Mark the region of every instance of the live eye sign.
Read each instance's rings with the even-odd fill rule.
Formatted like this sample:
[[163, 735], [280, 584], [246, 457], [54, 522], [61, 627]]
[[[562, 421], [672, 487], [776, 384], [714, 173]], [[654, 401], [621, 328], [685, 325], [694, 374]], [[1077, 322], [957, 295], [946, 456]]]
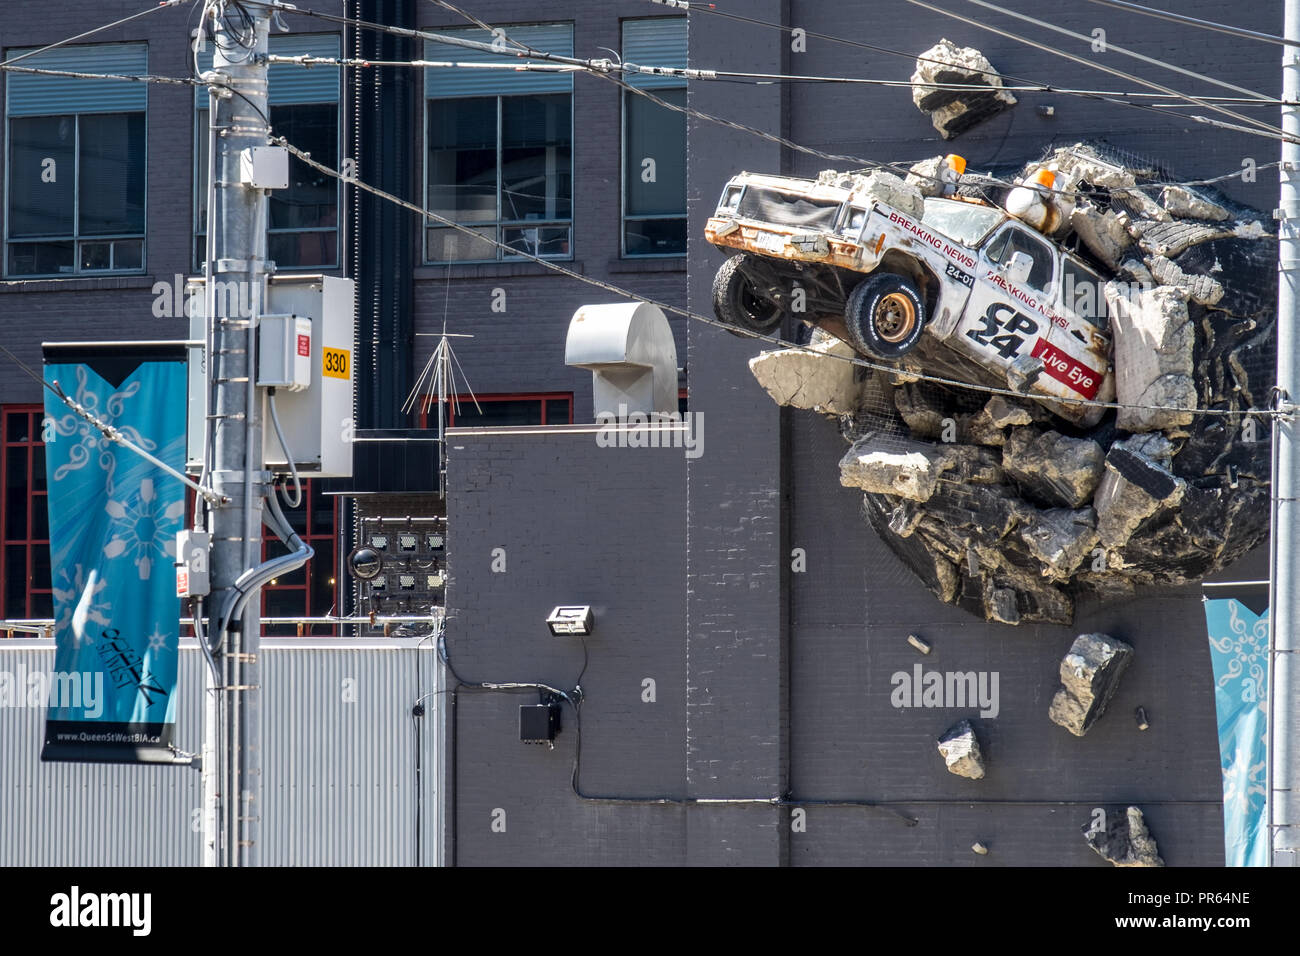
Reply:
[[323, 376], [345, 379], [350, 378], [350, 350], [323, 348], [322, 371]]

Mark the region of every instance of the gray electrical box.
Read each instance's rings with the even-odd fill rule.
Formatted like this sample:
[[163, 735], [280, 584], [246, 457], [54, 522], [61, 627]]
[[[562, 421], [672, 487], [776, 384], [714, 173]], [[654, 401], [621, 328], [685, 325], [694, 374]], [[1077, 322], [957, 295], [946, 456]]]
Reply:
[[264, 146], [244, 148], [240, 154], [240, 182], [244, 185], [261, 189], [285, 189], [288, 185], [288, 150], [284, 147]]
[[308, 388], [312, 381], [312, 323], [310, 318], [294, 315], [266, 315], [259, 318], [259, 340], [257, 385], [297, 392]]
[[[259, 354], [259, 385], [275, 380], [277, 412], [289, 449], [282, 448], [264, 404], [263, 411], [264, 458], [268, 471], [288, 473], [290, 456], [304, 477], [352, 477], [354, 367], [354, 281], [347, 279], [318, 275], [271, 276], [268, 281], [266, 327], [259, 332], [259, 352], [273, 338], [292, 354], [272, 358], [281, 365], [282, 377], [263, 365]], [[202, 469], [207, 358], [202, 347], [191, 347], [189, 367], [189, 416], [187, 469], [194, 473]], [[203, 278], [191, 280], [193, 310], [190, 321], [190, 339], [202, 341], [205, 337]], [[304, 361], [308, 370], [306, 386], [292, 392], [284, 381], [300, 382]], [[299, 335], [300, 322], [306, 322], [308, 341], [302, 344]], [[310, 356], [299, 356], [299, 347], [305, 347]]]

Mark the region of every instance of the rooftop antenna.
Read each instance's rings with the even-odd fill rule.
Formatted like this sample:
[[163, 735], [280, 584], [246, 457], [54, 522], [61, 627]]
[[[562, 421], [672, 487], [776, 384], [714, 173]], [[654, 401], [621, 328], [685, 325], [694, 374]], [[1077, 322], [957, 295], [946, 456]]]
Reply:
[[[437, 438], [439, 453], [439, 493], [445, 499], [446, 494], [446, 453], [445, 436], [449, 400], [454, 411], [459, 412], [459, 402], [455, 379], [457, 372], [477, 411], [482, 411], [451, 344], [451, 338], [473, 338], [471, 334], [447, 333], [447, 301], [444, 306], [443, 328], [441, 333], [416, 333], [417, 337], [439, 337], [439, 343], [418, 376], [402, 408], [403, 413], [409, 414], [418, 407], [426, 416], [432, 406], [436, 393], [438, 430]], [[448, 268], [447, 298], [450, 290], [450, 272]]]

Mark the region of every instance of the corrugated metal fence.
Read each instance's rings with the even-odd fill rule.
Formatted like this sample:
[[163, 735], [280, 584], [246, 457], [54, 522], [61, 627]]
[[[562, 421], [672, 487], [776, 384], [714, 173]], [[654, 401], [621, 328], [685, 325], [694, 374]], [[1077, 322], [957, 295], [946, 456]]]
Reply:
[[[437, 660], [430, 641], [414, 639], [269, 639], [264, 642], [264, 809], [262, 861], [266, 865], [413, 865], [416, 861], [416, 727], [410, 711], [418, 698], [435, 692]], [[64, 865], [75, 866], [194, 865], [200, 864], [200, 774], [192, 767], [41, 763], [39, 758], [45, 718], [44, 708], [0, 706], [0, 866]], [[434, 715], [443, 697], [427, 696], [419, 728], [421, 772], [421, 864], [433, 865], [437, 858], [437, 738]], [[201, 740], [202, 660], [192, 640], [181, 644], [177, 746], [197, 753]], [[0, 640], [0, 672], [12, 675], [51, 670], [55, 656], [52, 640]]]

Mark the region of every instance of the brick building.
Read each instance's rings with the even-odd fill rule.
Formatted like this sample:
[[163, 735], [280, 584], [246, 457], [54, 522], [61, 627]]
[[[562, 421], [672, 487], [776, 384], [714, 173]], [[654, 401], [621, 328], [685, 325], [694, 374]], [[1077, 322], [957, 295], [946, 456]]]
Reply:
[[[706, 423], [706, 450], [692, 459], [673, 449], [599, 449], [591, 429], [520, 430], [517, 426], [591, 421], [591, 376], [563, 365], [564, 329], [577, 306], [614, 297], [492, 247], [463, 241], [350, 189], [333, 189], [300, 169], [273, 225], [284, 268], [334, 269], [359, 280], [358, 350], [370, 367], [358, 397], [358, 424], [374, 434], [429, 425], [399, 412], [446, 321], [462, 364], [484, 413], [461, 406], [449, 444], [449, 657], [467, 683], [511, 681], [583, 686], [581, 774], [574, 787], [579, 727], [567, 708], [553, 749], [519, 743], [519, 705], [538, 703], [536, 691], [495, 692], [451, 683], [441, 720], [441, 843], [446, 863], [1102, 865], [1079, 836], [1095, 808], [1141, 805], [1170, 865], [1222, 863], [1222, 797], [1205, 625], [1195, 587], [1165, 589], [1120, 602], [1080, 604], [1074, 626], [989, 624], [936, 601], [861, 520], [861, 494], [838, 486], [835, 467], [844, 446], [834, 422], [774, 407], [747, 370], [757, 345], [672, 317], [680, 363], [689, 369], [689, 409]], [[272, 110], [315, 155], [357, 158], [359, 177], [578, 272], [707, 315], [719, 253], [701, 238], [723, 182], [741, 169], [809, 175], [830, 163], [697, 115], [683, 125], [598, 77], [383, 70], [332, 87], [310, 70]], [[199, 222], [196, 103], [191, 89], [150, 85], [133, 100], [78, 106], [16, 93], [15, 75], [5, 76], [6, 252], [0, 303], [10, 349], [37, 366], [41, 339], [177, 338], [184, 331], [152, 314], [155, 282], [191, 272]], [[686, 39], [693, 68], [907, 80], [915, 55], [943, 37], [981, 49], [1005, 76], [1079, 89], [1126, 89], [1120, 80], [901, 0], [755, 0], [736, 18], [637, 0], [547, 5], [483, 0], [471, 12], [551, 50], [671, 58]], [[686, 104], [826, 152], [909, 163], [956, 147], [974, 168], [1021, 164], [1055, 144], [1098, 136], [1194, 179], [1271, 162], [1277, 141], [1195, 123], [1192, 110], [1153, 112], [1058, 92], [1020, 94], [1021, 104], [945, 144], [903, 88], [806, 83], [694, 82]], [[961, 11], [1096, 61], [1204, 95], [1205, 81], [1132, 63], [1122, 46], [1273, 97], [1281, 86], [1273, 56], [1247, 41], [1086, 4], [1052, 10], [1067, 39], [985, 11]], [[4, 616], [47, 614], [37, 390], [21, 374], [2, 379]], [[913, 667], [912, 630], [937, 647], [926, 666], [1001, 674], [1000, 714], [986, 722], [990, 775], [976, 784], [946, 773], [933, 743], [958, 715], [890, 706], [890, 674]], [[92, 141], [127, 162], [101, 174], [136, 199], [86, 227], [74, 207], [61, 234], [24, 234], [21, 175], [38, 176], [30, 160], [67, 126], [74, 165]], [[340, 543], [299, 581], [267, 590], [267, 613], [345, 608], [337, 564], [356, 516], [437, 510], [430, 484], [383, 478], [342, 497], [313, 492], [311, 532]], [[1078, 741], [1045, 719], [1061, 656], [1076, 633], [1113, 633], [1139, 650], [1107, 719]], [[182, 15], [170, 11], [140, 20], [76, 52], [80, 66], [137, 69], [142, 49], [151, 74], [188, 75]], [[294, 52], [344, 51], [376, 59], [442, 55], [295, 14], [277, 43]], [[5, 53], [63, 38], [134, 4], [63, 2], [36, 21], [0, 14]], [[464, 25], [435, 3], [320, 0], [319, 10], [441, 30]], [[598, 623], [586, 650], [546, 634], [544, 614], [564, 603], [591, 604]], [[1277, 205], [1273, 176], [1225, 183], [1233, 198], [1265, 211]], [[1237, 25], [1276, 33], [1279, 2], [1232, 9]], [[1222, 4], [1194, 0], [1182, 12], [1223, 20]], [[1140, 734], [1129, 716], [1139, 704], [1154, 718]], [[647, 157], [661, 189], [643, 189]], [[656, 94], [680, 102], [682, 89], [666, 84]]]

